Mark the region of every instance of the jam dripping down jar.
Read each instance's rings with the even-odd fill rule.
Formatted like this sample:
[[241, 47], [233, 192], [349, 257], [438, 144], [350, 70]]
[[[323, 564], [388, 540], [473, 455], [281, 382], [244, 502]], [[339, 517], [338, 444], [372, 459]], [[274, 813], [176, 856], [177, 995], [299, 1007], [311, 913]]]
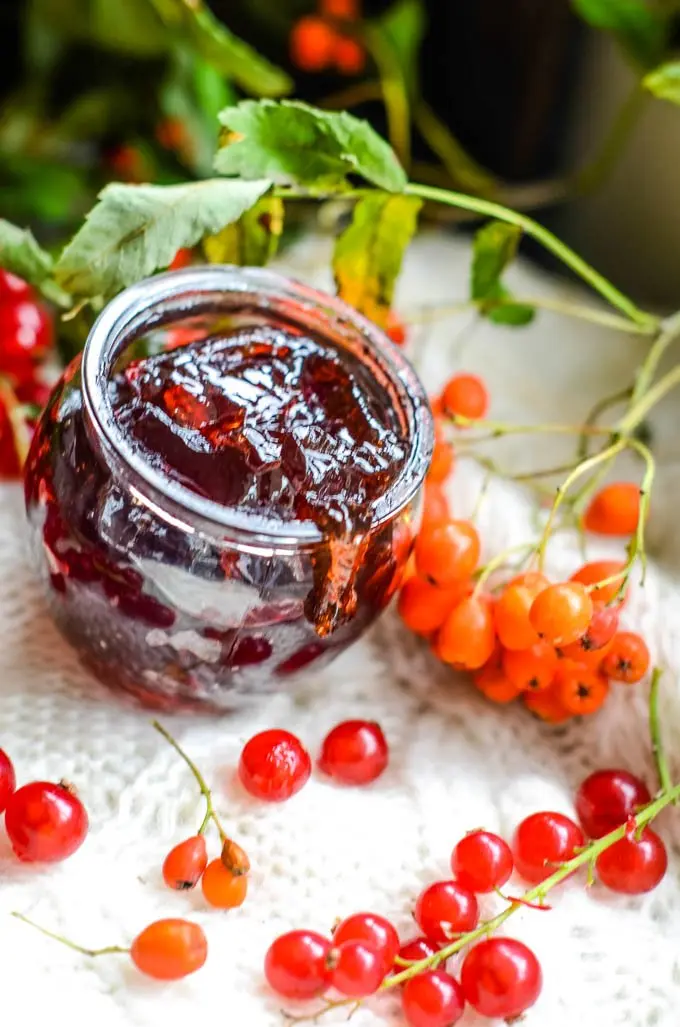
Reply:
[[[131, 287], [110, 302], [96, 321], [83, 350], [58, 381], [35, 434], [25, 476], [26, 505], [33, 547], [53, 618], [86, 666], [104, 683], [154, 708], [233, 710], [266, 694], [290, 688], [302, 674], [312, 674], [357, 640], [387, 605], [402, 581], [417, 526], [422, 486], [433, 447], [432, 417], [424, 390], [411, 366], [381, 331], [341, 301], [267, 270], [212, 266], [165, 273]], [[400, 463], [382, 491], [353, 506], [342, 533], [319, 526], [318, 519], [282, 517], [268, 503], [224, 505], [169, 472], [162, 450], [154, 455], [139, 446], [115, 411], [113, 385], [150, 346], [166, 351], [169, 340], [194, 340], [217, 335], [269, 331], [318, 340], [340, 363], [350, 360], [372, 386], [371, 403], [389, 417], [400, 443]], [[334, 472], [341, 478], [353, 469], [339, 460]]]

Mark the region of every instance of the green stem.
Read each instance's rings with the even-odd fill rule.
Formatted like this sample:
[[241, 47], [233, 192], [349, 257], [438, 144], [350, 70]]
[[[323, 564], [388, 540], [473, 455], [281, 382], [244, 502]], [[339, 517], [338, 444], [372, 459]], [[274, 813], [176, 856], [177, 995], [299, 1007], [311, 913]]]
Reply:
[[414, 124], [430, 148], [439, 158], [452, 180], [465, 189], [469, 189], [477, 194], [488, 195], [495, 193], [499, 184], [496, 178], [488, 171], [475, 162], [458, 140], [427, 103], [420, 98], [415, 105], [413, 114]]
[[[513, 302], [524, 305], [531, 306], [536, 309], [556, 313], [630, 334], [650, 336], [657, 332], [656, 324], [639, 324], [605, 311], [601, 311], [589, 306], [585, 306], [547, 297], [513, 297]], [[458, 303], [434, 306], [430, 310], [420, 311], [411, 317], [406, 315], [407, 320], [421, 323], [438, 320], [444, 317], [452, 316], [476, 306], [475, 301], [469, 300]]]
[[11, 912], [12, 916], [31, 926], [47, 937], [60, 942], [64, 945], [76, 951], [89, 957], [94, 957], [102, 955], [117, 954], [126, 954], [130, 952], [129, 948], [118, 946], [108, 946], [96, 949], [87, 948], [71, 941], [64, 937], [41, 926], [19, 912]]
[[388, 127], [389, 140], [403, 167], [408, 171], [411, 160], [411, 119], [409, 99], [400, 62], [391, 45], [385, 39], [380, 32], [365, 23], [361, 30], [361, 36], [376, 65], [380, 79]]
[[663, 397], [680, 383], [680, 365], [677, 365], [639, 398], [637, 402], [633, 402], [628, 412], [616, 426], [616, 430], [622, 434], [627, 435], [637, 427], [647, 414]]
[[581, 194], [595, 191], [612, 173], [650, 96], [637, 80], [617, 114], [600, 150], [590, 162], [572, 177], [572, 189]]
[[527, 216], [491, 201], [434, 187], [411, 183], [406, 186], [405, 192], [423, 199], [476, 212], [481, 215], [519, 226], [530, 236], [534, 238], [569, 267], [612, 305], [633, 322], [642, 326], [656, 327], [658, 319], [652, 315], [639, 309], [634, 303], [550, 231]]
[[653, 753], [662, 792], [666, 792], [672, 788], [672, 782], [666, 757], [662, 742], [658, 711], [658, 698], [659, 686], [662, 672], [658, 667], [653, 669], [650, 688], [649, 713], [649, 726]]
[[217, 829], [223, 844], [229, 838], [222, 826], [213, 804], [212, 793], [203, 776], [196, 765], [184, 751], [173, 737], [158, 721], [154, 720], [151, 724], [175, 750], [187, 765], [193, 775], [206, 802], [206, 810], [204, 818], [198, 830], [198, 834], [203, 834], [211, 820]]
[[539, 569], [543, 567], [545, 559], [545, 553], [556, 516], [571, 486], [581, 477], [604, 461], [616, 455], [625, 448], [625, 443], [622, 439], [616, 442], [578, 464], [558, 489], [541, 537], [536, 548], [538, 559]]
[[526, 552], [531, 550], [535, 547], [533, 543], [521, 543], [508, 547], [500, 552], [486, 563], [477, 573], [477, 578], [472, 597], [476, 598], [492, 574], [507, 562], [508, 557], [520, 552]]
[[[461, 415], [456, 415], [448, 419], [454, 427], [469, 429], [474, 428], [486, 429], [489, 434], [481, 438], [476, 436], [471, 442], [489, 441], [506, 435], [523, 434], [565, 434], [569, 435], [580, 434], [583, 430], [583, 425], [555, 423], [515, 424], [497, 421], [467, 418]], [[611, 435], [611, 429], [593, 427], [588, 430], [588, 434], [600, 436]]]
[[662, 323], [660, 332], [649, 351], [637, 374], [632, 395], [632, 403], [637, 402], [648, 390], [654, 378], [660, 362], [666, 350], [680, 334], [680, 312], [677, 312]]
[[[596, 425], [601, 415], [609, 409], [631, 397], [631, 389], [628, 387], [598, 401], [591, 409], [584, 421], [584, 427], [590, 428]], [[579, 459], [585, 459], [588, 455], [588, 432], [583, 432], [580, 438], [577, 453]]]
[[[630, 829], [630, 825], [624, 824], [586, 846], [570, 860], [564, 863], [551, 875], [540, 884], [526, 892], [495, 917], [480, 924], [478, 928], [461, 936], [450, 944], [439, 950], [435, 955], [422, 960], [399, 973], [386, 979], [379, 991], [384, 991], [403, 984], [413, 976], [440, 965], [468, 945], [495, 931], [515, 912], [529, 903], [541, 903], [549, 892], [581, 867], [594, 864], [600, 854], [625, 836]], [[680, 784], [671, 787], [635, 815], [636, 829], [642, 828], [650, 822], [666, 807], [680, 798]]]

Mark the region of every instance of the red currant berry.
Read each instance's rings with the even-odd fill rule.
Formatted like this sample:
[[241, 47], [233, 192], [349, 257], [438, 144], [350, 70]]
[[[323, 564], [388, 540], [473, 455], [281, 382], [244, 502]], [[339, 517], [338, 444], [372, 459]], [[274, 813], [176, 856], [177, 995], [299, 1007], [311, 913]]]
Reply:
[[332, 949], [329, 955], [330, 979], [331, 986], [343, 995], [354, 998], [362, 998], [374, 994], [380, 986], [385, 975], [384, 961], [381, 953], [371, 946], [362, 941], [350, 940], [337, 947]]
[[328, 957], [331, 950], [331, 944], [326, 938], [312, 931], [295, 930], [281, 936], [272, 943], [265, 957], [265, 976], [271, 988], [281, 996], [291, 999], [301, 1000], [313, 998], [323, 993], [329, 985]]
[[351, 720], [339, 724], [328, 734], [323, 743], [319, 764], [320, 769], [326, 774], [343, 784], [354, 785], [363, 785], [371, 783], [379, 777], [387, 766], [389, 757], [387, 743], [380, 726], [376, 723], [358, 720]]
[[513, 860], [510, 848], [502, 838], [494, 833], [478, 830], [468, 833], [454, 848], [451, 861], [452, 870], [457, 881], [466, 888], [475, 893], [488, 893], [502, 887], [511, 875], [513, 868]]
[[537, 958], [527, 946], [515, 939], [495, 937], [482, 942], [471, 949], [464, 961], [461, 973], [461, 983], [465, 998], [476, 1011], [486, 1017], [510, 1020], [518, 1017], [537, 1001], [542, 987], [542, 972]]
[[8, 802], [5, 813], [6, 830], [14, 851], [21, 860], [33, 862], [57, 862], [65, 859], [74, 853], [84, 841], [88, 830], [88, 816], [80, 799], [65, 785], [46, 782], [32, 782], [15, 791]]
[[32, 289], [26, 281], [7, 271], [0, 269], [0, 305], [15, 305], [20, 302], [31, 299], [33, 295]]
[[668, 860], [665, 846], [661, 838], [650, 828], [645, 828], [639, 840], [635, 836], [625, 837], [602, 852], [596, 860], [596, 870], [600, 881], [608, 888], [616, 892], [633, 895], [649, 892], [658, 885], [666, 873]]
[[513, 851], [515, 866], [520, 875], [529, 883], [540, 883], [553, 873], [557, 865], [571, 859], [585, 842], [583, 832], [571, 819], [557, 812], [545, 811], [531, 815], [521, 822], [515, 833], [513, 844]]
[[244, 787], [254, 797], [271, 802], [279, 802], [287, 800], [300, 791], [311, 775], [311, 761], [308, 753], [297, 738], [289, 732], [279, 729], [273, 729], [257, 734], [247, 743], [242, 752], [239, 765], [239, 776]]
[[195, 887], [203, 874], [207, 865], [207, 849], [204, 835], [196, 835], [185, 840], [173, 848], [167, 855], [163, 864], [162, 872], [165, 883], [169, 888], [177, 890], [188, 890]]
[[632, 774], [624, 770], [601, 770], [595, 772], [583, 781], [576, 794], [575, 803], [578, 818], [586, 834], [592, 838], [599, 838], [625, 823], [638, 809], [651, 801], [650, 792], [644, 782]]
[[333, 933], [333, 944], [336, 948], [348, 941], [359, 941], [364, 942], [381, 954], [385, 974], [392, 966], [400, 946], [398, 934], [390, 922], [382, 916], [371, 913], [357, 913], [343, 920], [335, 929]]
[[478, 903], [474, 893], [455, 881], [440, 881], [428, 886], [418, 897], [414, 914], [419, 927], [430, 940], [437, 942], [447, 942], [456, 935], [473, 930], [477, 924], [479, 917]]
[[[399, 950], [398, 954], [399, 960], [409, 963], [419, 962], [435, 955], [439, 947], [423, 935], [404, 943]], [[405, 968], [398, 963], [395, 966], [395, 972], [398, 973]]]
[[134, 939], [130, 951], [131, 959], [141, 972], [158, 980], [175, 980], [180, 979], [200, 969], [207, 959], [207, 940], [201, 926], [182, 919], [165, 919], [154, 922], [147, 927]]
[[13, 765], [9, 757], [4, 750], [0, 749], [0, 813], [4, 810], [12, 794], [14, 793], [16, 785], [16, 779]]
[[405, 983], [402, 994], [402, 1006], [405, 1019], [409, 1027], [453, 1027], [463, 1014], [465, 1002], [463, 990], [457, 980], [443, 970], [431, 970], [419, 974], [411, 978]]
[[22, 363], [28, 355], [36, 360], [44, 357], [52, 345], [52, 326], [49, 316], [41, 306], [30, 300], [0, 307], [0, 368], [11, 371], [16, 362]]

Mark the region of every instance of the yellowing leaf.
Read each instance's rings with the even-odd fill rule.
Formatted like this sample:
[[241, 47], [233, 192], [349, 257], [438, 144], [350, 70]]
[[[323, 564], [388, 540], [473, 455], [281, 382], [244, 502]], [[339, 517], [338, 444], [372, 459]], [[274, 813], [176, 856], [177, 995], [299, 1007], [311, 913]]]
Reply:
[[405, 251], [415, 232], [421, 201], [414, 197], [376, 193], [365, 197], [356, 204], [351, 224], [337, 239], [333, 259], [333, 268], [339, 296], [382, 327], [386, 326], [387, 316], [391, 306], [396, 281], [400, 272]]
[[262, 266], [267, 264], [275, 255], [283, 227], [284, 215], [283, 201], [268, 194], [237, 221], [227, 226], [215, 235], [206, 237], [203, 241], [203, 249], [206, 259], [211, 263], [222, 263], [246, 266]]
[[644, 87], [659, 98], [680, 105], [680, 61], [673, 61], [662, 65], [647, 74], [643, 80]]
[[170, 264], [178, 249], [194, 247], [207, 235], [213, 235], [242, 216], [271, 186], [264, 180], [250, 182], [210, 179], [202, 182], [168, 186], [111, 184], [104, 189], [85, 223], [63, 252], [55, 270], [57, 281], [75, 295], [106, 297]]

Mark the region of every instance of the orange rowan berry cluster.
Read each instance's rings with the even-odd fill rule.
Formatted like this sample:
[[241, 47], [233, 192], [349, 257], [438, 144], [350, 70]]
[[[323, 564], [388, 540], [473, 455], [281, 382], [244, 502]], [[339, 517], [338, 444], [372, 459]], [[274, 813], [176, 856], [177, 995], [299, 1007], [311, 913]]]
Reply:
[[293, 63], [301, 72], [316, 73], [332, 69], [343, 75], [354, 76], [363, 72], [366, 59], [365, 49], [357, 39], [341, 29], [341, 24], [356, 22], [360, 16], [360, 0], [319, 0], [318, 13], [302, 17], [294, 24], [289, 40], [290, 56]]
[[[499, 587], [487, 590], [485, 569], [480, 566], [481, 541], [472, 520], [454, 518], [443, 485], [452, 472], [456, 458], [443, 430], [443, 417], [478, 420], [486, 416], [489, 400], [484, 383], [475, 375], [457, 374], [447, 382], [441, 395], [433, 403], [436, 419], [435, 449], [425, 489], [423, 518], [409, 573], [399, 597], [398, 609], [403, 620], [412, 631], [428, 640], [436, 657], [457, 669], [470, 671], [475, 687], [492, 702], [507, 703], [519, 698], [535, 716], [552, 723], [562, 723], [574, 716], [595, 713], [606, 700], [612, 681], [631, 685], [641, 680], [649, 670], [650, 654], [640, 635], [619, 629], [619, 615], [625, 603], [626, 565], [623, 561], [605, 560], [583, 564], [568, 581], [553, 582], [539, 569], [515, 575]], [[583, 518], [586, 529], [609, 535], [630, 535], [636, 530], [639, 514], [639, 488], [625, 482], [605, 486], [595, 495]]]

